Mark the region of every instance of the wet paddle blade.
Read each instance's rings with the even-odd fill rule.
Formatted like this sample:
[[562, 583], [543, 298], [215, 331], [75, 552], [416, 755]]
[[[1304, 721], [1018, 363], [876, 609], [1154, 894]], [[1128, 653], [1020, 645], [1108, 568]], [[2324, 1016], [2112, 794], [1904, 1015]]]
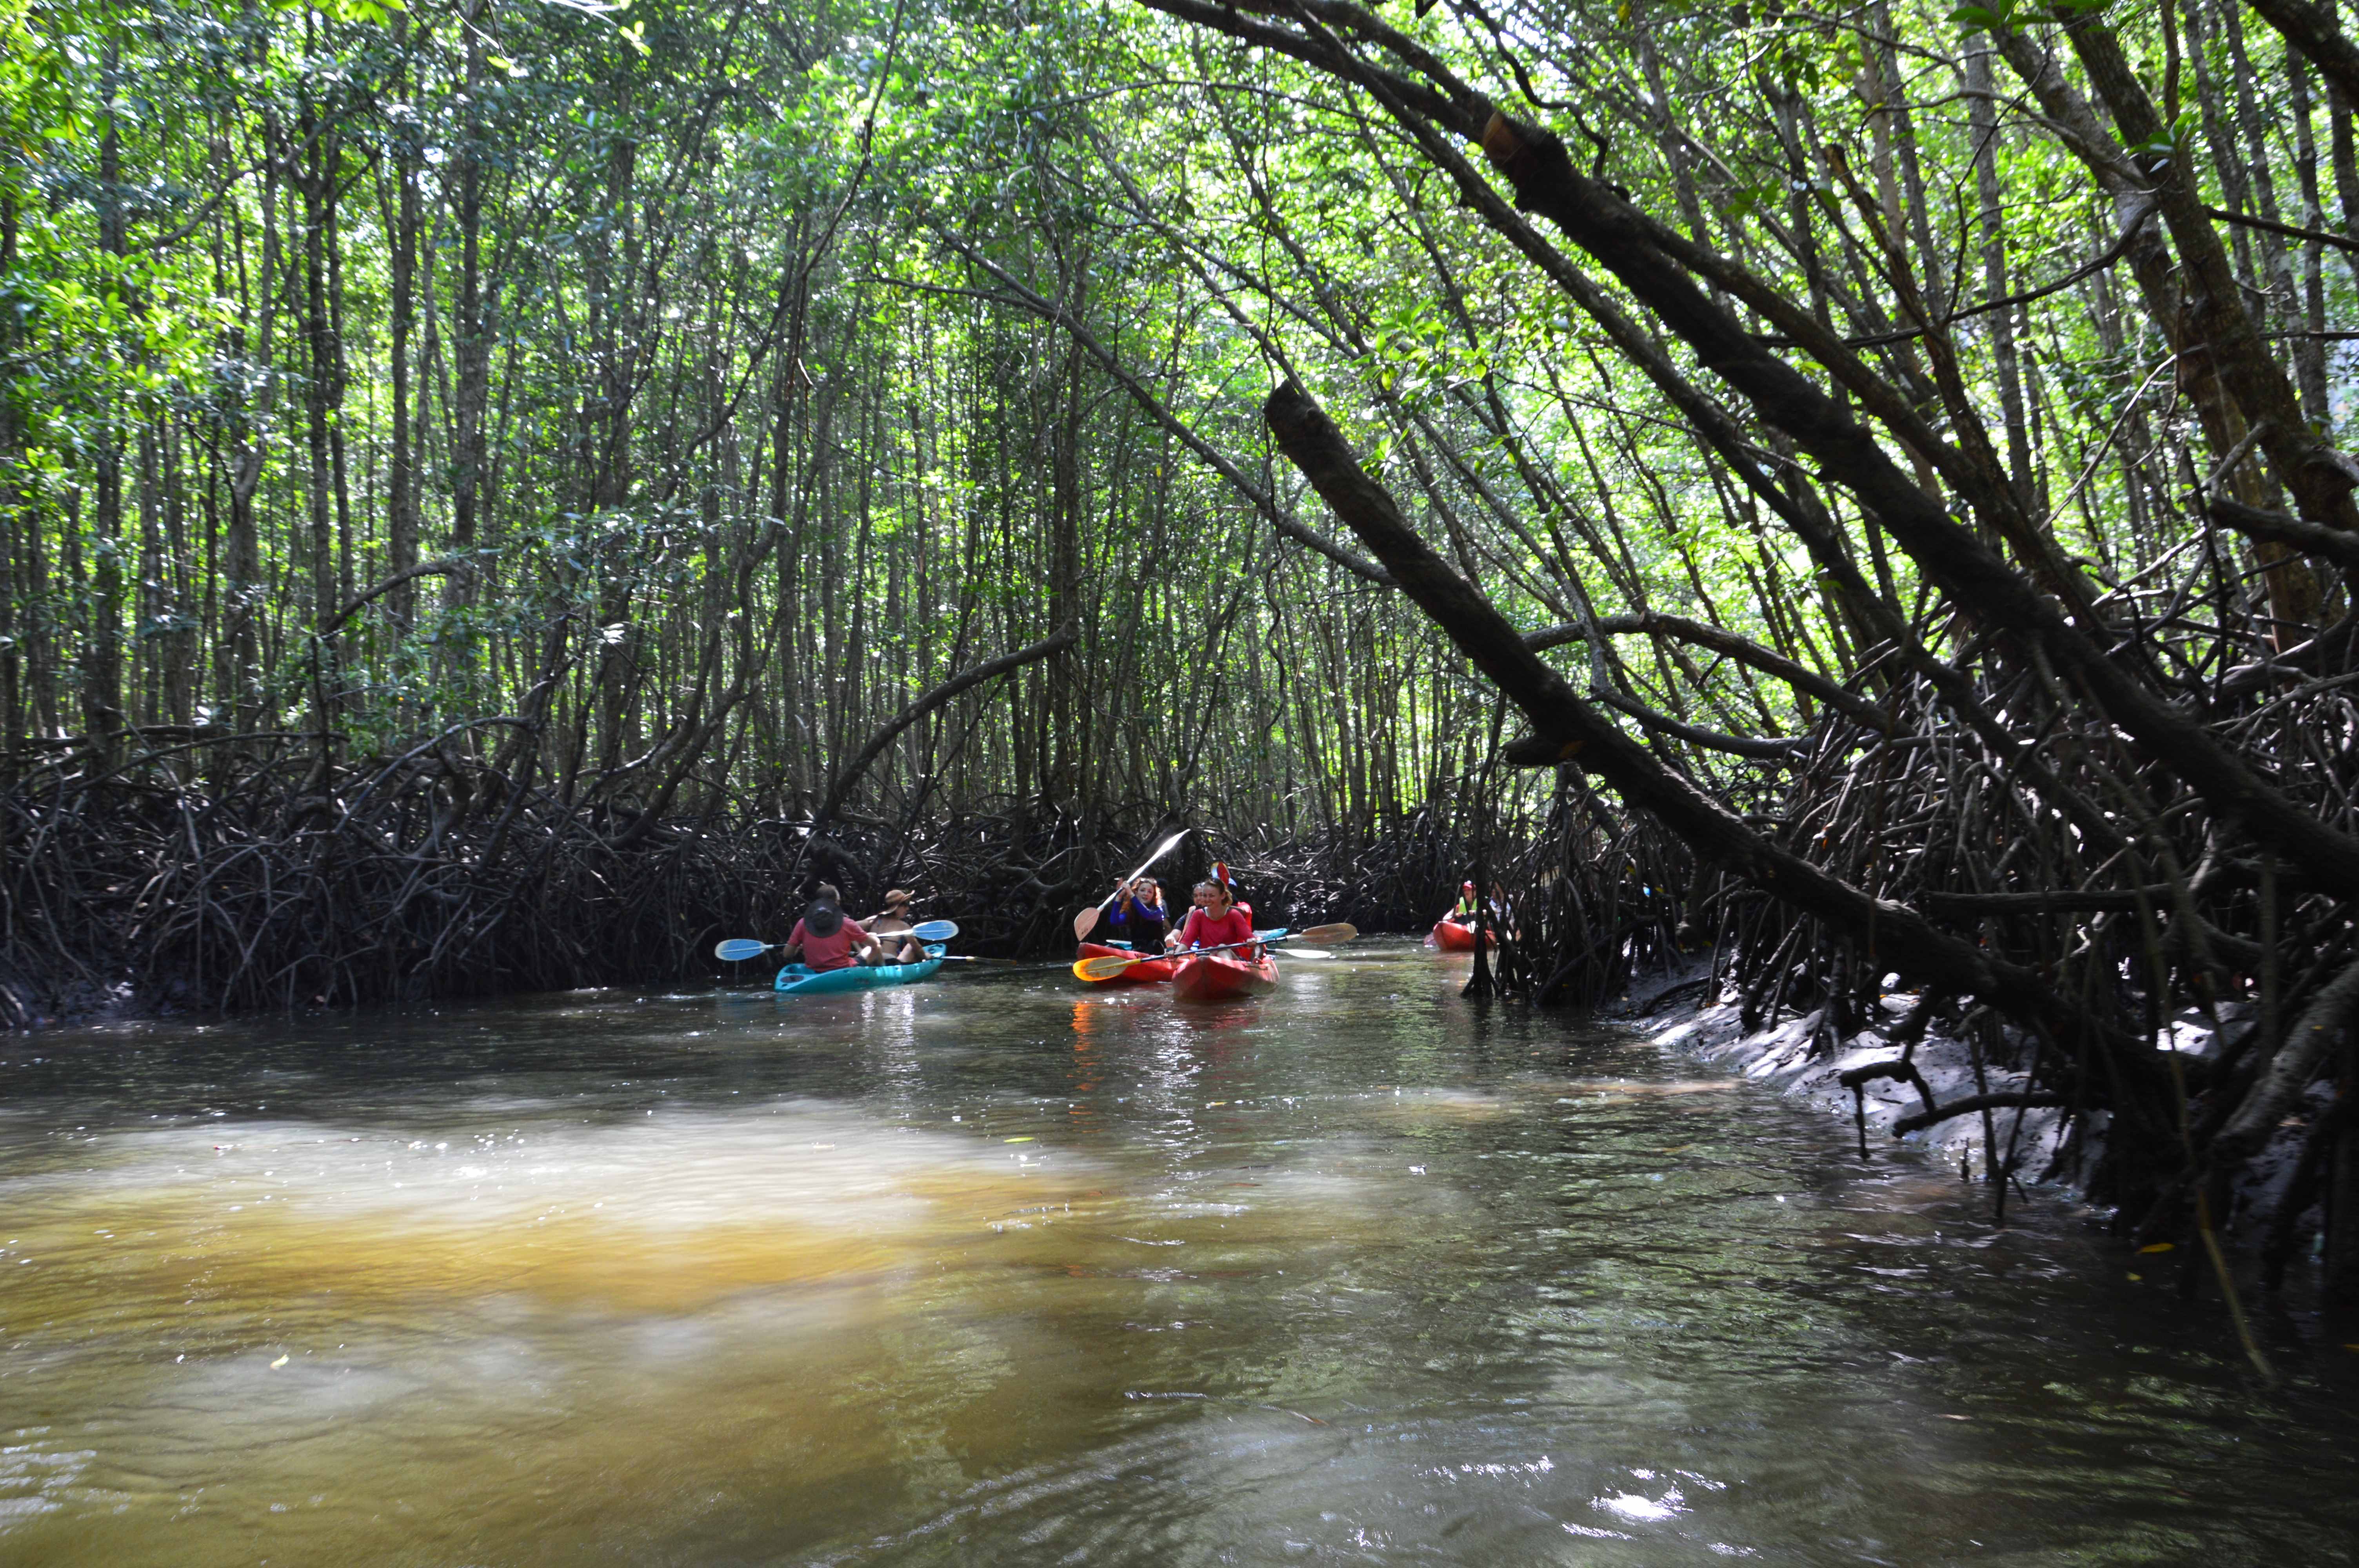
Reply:
[[1187, 837], [1190, 829], [1183, 829], [1169, 837], [1158, 846], [1147, 860], [1125, 881], [1134, 881], [1142, 875]]
[[1076, 940], [1085, 939], [1097, 925], [1101, 917], [1101, 910], [1097, 907], [1090, 907], [1081, 912], [1074, 917], [1073, 929]]
[[1138, 957], [1118, 956], [1093, 957], [1075, 961], [1071, 972], [1078, 978], [1086, 981], [1095, 981], [1114, 978], [1136, 964], [1144, 961], [1147, 956], [1143, 955]]
[[719, 942], [714, 949], [715, 958], [726, 962], [741, 962], [759, 957], [768, 950], [769, 945], [751, 939], [728, 939]]
[[909, 934], [920, 943], [947, 942], [960, 935], [960, 928], [955, 922], [948, 919], [936, 919], [917, 924]]
[[1354, 939], [1359, 935], [1358, 928], [1348, 923], [1337, 923], [1303, 929], [1295, 935], [1304, 939], [1317, 944], [1330, 944], [1345, 942]]
[[1335, 955], [1323, 949], [1293, 946], [1289, 945], [1278, 949], [1279, 953], [1286, 957], [1316, 959], [1324, 959], [1331, 958]]

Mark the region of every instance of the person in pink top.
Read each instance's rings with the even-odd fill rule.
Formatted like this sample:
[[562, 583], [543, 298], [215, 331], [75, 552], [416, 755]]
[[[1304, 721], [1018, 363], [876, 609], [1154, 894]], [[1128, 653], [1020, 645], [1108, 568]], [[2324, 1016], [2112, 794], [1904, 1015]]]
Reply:
[[1195, 887], [1195, 904], [1178, 931], [1166, 937], [1166, 948], [1173, 951], [1250, 943], [1255, 934], [1250, 915], [1234, 903], [1228, 886], [1209, 879]]
[[844, 916], [833, 887], [821, 883], [815, 897], [791, 932], [782, 956], [787, 963], [799, 962], [817, 973], [849, 967], [857, 962], [876, 962], [877, 946], [860, 924]]

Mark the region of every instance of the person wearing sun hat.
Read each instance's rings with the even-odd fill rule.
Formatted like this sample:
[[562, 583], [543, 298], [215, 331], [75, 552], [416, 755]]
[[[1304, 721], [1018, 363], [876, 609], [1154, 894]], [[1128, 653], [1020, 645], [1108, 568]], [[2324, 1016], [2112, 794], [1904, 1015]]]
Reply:
[[880, 958], [870, 961], [904, 964], [922, 961], [927, 956], [922, 946], [913, 935], [915, 893], [911, 890], [893, 889], [886, 892], [881, 912], [864, 923], [868, 933], [878, 941], [883, 951]]
[[816, 973], [851, 967], [854, 962], [875, 962], [877, 947], [865, 928], [844, 915], [838, 889], [823, 881], [790, 934], [781, 957], [788, 963], [800, 962]]

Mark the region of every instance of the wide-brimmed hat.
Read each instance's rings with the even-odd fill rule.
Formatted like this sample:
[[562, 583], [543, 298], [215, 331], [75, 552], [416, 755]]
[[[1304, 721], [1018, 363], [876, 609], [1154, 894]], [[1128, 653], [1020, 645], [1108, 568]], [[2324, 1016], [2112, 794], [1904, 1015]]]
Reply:
[[808, 906], [803, 914], [803, 923], [810, 934], [822, 937], [833, 936], [841, 928], [844, 920], [843, 913], [835, 903], [824, 901], [817, 901]]
[[885, 907], [890, 907], [897, 903], [915, 903], [917, 896], [911, 890], [891, 889], [885, 893], [882, 903]]

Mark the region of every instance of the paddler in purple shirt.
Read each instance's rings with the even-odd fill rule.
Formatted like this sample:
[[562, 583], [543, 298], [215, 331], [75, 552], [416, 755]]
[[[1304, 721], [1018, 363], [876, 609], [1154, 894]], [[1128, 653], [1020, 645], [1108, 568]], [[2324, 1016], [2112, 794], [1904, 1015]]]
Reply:
[[1118, 888], [1108, 915], [1109, 935], [1138, 951], [1150, 953], [1160, 949], [1169, 926], [1169, 913], [1161, 900], [1158, 884], [1151, 878], [1143, 877]]

